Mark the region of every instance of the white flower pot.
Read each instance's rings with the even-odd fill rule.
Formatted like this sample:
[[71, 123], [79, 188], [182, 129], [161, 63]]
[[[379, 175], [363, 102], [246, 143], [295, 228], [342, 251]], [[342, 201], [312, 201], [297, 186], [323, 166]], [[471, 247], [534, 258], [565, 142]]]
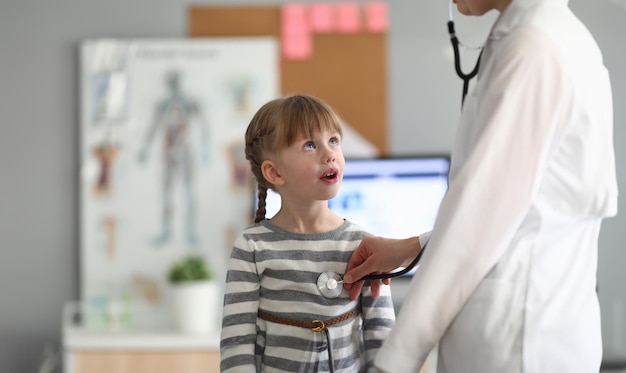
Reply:
[[217, 281], [193, 281], [173, 284], [172, 291], [173, 308], [176, 326], [182, 333], [197, 334], [202, 334], [217, 333], [222, 306], [222, 301], [220, 289]]

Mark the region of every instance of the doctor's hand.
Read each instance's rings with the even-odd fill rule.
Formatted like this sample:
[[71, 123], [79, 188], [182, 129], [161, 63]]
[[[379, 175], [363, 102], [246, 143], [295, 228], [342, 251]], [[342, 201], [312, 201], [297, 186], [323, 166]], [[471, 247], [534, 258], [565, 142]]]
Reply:
[[[357, 300], [365, 281], [358, 281], [367, 274], [376, 273], [389, 273], [400, 267], [407, 267], [419, 253], [421, 249], [418, 236], [405, 239], [394, 239], [372, 236], [368, 236], [363, 239], [352, 255], [348, 263], [344, 277], [344, 288], [350, 291], [350, 299]], [[371, 280], [371, 289], [373, 297], [379, 297], [381, 280]], [[391, 279], [383, 279], [382, 283], [389, 285]]]

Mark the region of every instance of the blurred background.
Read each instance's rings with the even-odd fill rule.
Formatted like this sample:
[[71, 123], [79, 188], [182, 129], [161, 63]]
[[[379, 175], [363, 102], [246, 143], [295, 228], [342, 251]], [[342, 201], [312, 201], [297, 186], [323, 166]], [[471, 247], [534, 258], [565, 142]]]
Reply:
[[[248, 0], [209, 1], [163, 0], [108, 1], [72, 0], [3, 0], [0, 6], [0, 107], [2, 132], [0, 143], [0, 372], [36, 373], [46, 357], [62, 351], [62, 314], [64, 305], [81, 298], [80, 197], [79, 175], [81, 162], [80, 107], [81, 103], [79, 46], [84, 40], [106, 38], [186, 38], [190, 36], [190, 8], [200, 6], [271, 6], [288, 4], [288, 1]], [[381, 154], [389, 156], [422, 153], [448, 153], [459, 113], [462, 82], [455, 75], [447, 30], [448, 4], [445, 0], [417, 1], [387, 0], [389, 19], [385, 47], [385, 116], [386, 132]], [[622, 38], [626, 33], [626, 0], [570, 0], [570, 6], [594, 34], [604, 54], [606, 65], [611, 73], [614, 95], [615, 141], [619, 186], [626, 186], [626, 147], [626, 49]], [[626, 260], [625, 205], [621, 198], [618, 217], [606, 221], [601, 234], [598, 273], [598, 291], [601, 305], [605, 354], [611, 358], [626, 354], [626, 275], [622, 268]], [[496, 15], [491, 14], [478, 19], [456, 18], [458, 35], [466, 45], [481, 45]], [[465, 71], [473, 68], [476, 52], [466, 51], [463, 55]]]

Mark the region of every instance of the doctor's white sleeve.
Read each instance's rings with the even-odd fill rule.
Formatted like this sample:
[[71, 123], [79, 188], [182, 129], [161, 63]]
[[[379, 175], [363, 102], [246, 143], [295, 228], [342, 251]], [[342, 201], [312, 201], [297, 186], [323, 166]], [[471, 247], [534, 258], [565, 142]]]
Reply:
[[473, 145], [462, 155], [452, 154], [452, 161], [461, 164], [451, 177], [449, 189], [441, 205], [439, 214], [419, 269], [413, 279], [409, 293], [403, 304], [395, 326], [377, 357], [376, 365], [385, 372], [417, 372], [430, 352], [439, 341], [481, 281], [502, 256], [523, 219], [535, 194], [559, 125], [559, 111], [567, 99], [567, 84], [554, 49], [548, 40], [529, 33], [510, 42], [506, 50], [499, 52], [498, 58], [480, 79], [477, 88], [478, 99], [476, 115], [472, 124], [472, 139], [457, 139], [457, 141], [472, 141]]

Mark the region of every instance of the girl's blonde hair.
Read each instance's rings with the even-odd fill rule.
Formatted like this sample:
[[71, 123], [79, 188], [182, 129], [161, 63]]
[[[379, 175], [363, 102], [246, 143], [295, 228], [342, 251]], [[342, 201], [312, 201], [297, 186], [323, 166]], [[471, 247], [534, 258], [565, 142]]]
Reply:
[[343, 134], [340, 118], [328, 104], [315, 97], [307, 95], [292, 95], [272, 100], [262, 106], [256, 113], [248, 126], [245, 136], [245, 155], [250, 164], [251, 171], [257, 181], [258, 204], [255, 216], [255, 223], [265, 219], [267, 189], [275, 189], [262, 175], [261, 164], [272, 155], [292, 144], [295, 140], [301, 137], [312, 137], [316, 131], [327, 129]]

